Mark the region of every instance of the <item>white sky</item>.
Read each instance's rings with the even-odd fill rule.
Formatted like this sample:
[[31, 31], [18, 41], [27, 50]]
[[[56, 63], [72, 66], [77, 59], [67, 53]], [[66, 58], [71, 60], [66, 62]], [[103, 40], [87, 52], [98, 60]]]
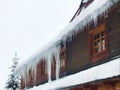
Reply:
[[0, 0], [0, 62], [0, 90], [5, 90], [4, 88], [5, 86], [4, 85], [6, 81], [8, 78], [9, 71], [8, 67], [12, 66], [11, 65], [12, 58], [14, 57], [15, 52], [17, 52], [19, 57], [22, 58], [28, 57], [30, 55], [47, 44], [48, 43], [67, 25], [79, 6], [80, 0]]

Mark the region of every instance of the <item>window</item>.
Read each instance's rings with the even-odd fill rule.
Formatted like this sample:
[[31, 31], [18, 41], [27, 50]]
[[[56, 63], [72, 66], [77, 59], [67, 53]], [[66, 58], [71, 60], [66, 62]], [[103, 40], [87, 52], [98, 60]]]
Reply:
[[65, 68], [66, 58], [66, 54], [65, 50], [66, 52], [65, 46], [63, 41], [61, 41], [60, 46], [61, 46], [60, 55], [60, 68]]
[[60, 67], [64, 67], [65, 65], [65, 58], [64, 53], [65, 52], [61, 53], [60, 58]]
[[60, 77], [67, 75], [66, 74], [66, 47], [63, 41], [61, 41], [60, 46], [61, 46], [60, 51], [60, 56], [59, 54], [60, 62]]
[[92, 36], [94, 37], [93, 42], [94, 43], [93, 46], [94, 44], [93, 49], [94, 54], [101, 53], [99, 52], [105, 51], [105, 32], [103, 31], [101, 31], [96, 34]]
[[108, 48], [107, 37], [106, 26], [105, 28], [106, 24], [104, 23], [98, 26], [98, 27], [93, 30], [90, 31], [90, 53], [91, 61], [93, 61], [93, 62], [104, 58], [104, 57], [108, 56]]
[[65, 67], [65, 52], [62, 52], [60, 56], [60, 68]]

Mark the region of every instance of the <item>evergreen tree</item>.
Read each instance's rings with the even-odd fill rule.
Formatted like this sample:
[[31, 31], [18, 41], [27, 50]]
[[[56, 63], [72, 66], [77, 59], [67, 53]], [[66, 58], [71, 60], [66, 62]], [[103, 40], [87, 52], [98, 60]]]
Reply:
[[14, 90], [18, 90], [20, 85], [20, 80], [19, 76], [15, 73], [15, 69], [18, 63], [18, 59], [20, 58], [17, 58], [17, 54], [15, 54], [15, 57], [13, 59], [13, 65], [10, 67], [11, 71], [11, 75], [10, 73], [9, 78], [6, 84], [6, 88], [9, 89]]

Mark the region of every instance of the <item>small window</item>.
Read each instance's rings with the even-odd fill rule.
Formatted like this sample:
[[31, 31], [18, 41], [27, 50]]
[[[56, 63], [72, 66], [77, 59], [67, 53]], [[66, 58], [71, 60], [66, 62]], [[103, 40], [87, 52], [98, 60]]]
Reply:
[[105, 25], [106, 27], [105, 23], [104, 23], [100, 25], [94, 29], [90, 31], [90, 53], [91, 61], [96, 61], [101, 59], [108, 55], [108, 50], [107, 35], [106, 29]]
[[60, 57], [60, 68], [65, 68], [66, 62], [66, 55], [65, 48], [63, 47], [61, 48]]
[[95, 54], [105, 51], [105, 35], [104, 31], [105, 30], [101, 31], [94, 35], [93, 44], [94, 42], [93, 50], [94, 48], [93, 52], [94, 50], [94, 54]]
[[65, 52], [61, 53], [60, 58], [60, 68], [65, 67], [65, 53], [63, 53]]

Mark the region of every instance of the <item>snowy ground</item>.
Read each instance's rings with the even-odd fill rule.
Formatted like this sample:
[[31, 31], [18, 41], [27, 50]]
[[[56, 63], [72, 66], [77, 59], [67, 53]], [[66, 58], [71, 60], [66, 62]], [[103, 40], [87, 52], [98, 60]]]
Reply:
[[65, 77], [61, 79], [57, 80], [41, 85], [37, 87], [34, 87], [28, 90], [53, 90], [59, 88], [67, 87], [81, 84], [97, 80], [102, 79], [104, 79], [120, 75], [120, 58], [119, 58], [117, 59], [116, 59], [112, 61], [110, 61], [101, 65], [96, 66], [92, 68], [85, 70], [75, 74]]

